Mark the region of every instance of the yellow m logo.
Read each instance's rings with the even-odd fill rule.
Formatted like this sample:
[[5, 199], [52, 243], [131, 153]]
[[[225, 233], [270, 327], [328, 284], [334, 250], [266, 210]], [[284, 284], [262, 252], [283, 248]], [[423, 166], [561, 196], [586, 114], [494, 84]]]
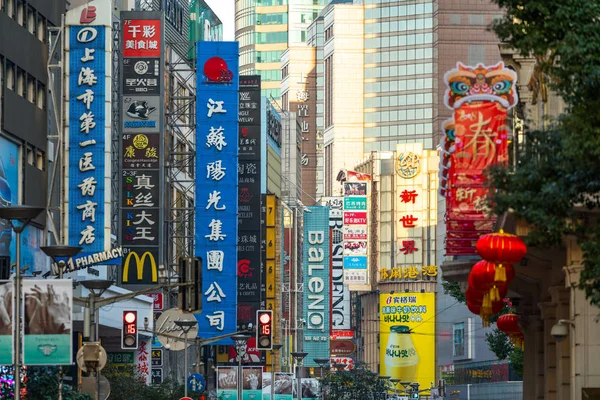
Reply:
[[154, 257], [151, 253], [147, 251], [143, 253], [140, 258], [135, 251], [131, 251], [125, 259], [122, 282], [128, 283], [129, 273], [129, 268], [131, 261], [132, 256], [136, 261], [137, 280], [142, 281], [143, 277], [144, 267], [147, 256], [150, 261], [151, 271], [152, 283], [156, 283], [158, 281], [157, 276], [157, 270], [156, 261]]

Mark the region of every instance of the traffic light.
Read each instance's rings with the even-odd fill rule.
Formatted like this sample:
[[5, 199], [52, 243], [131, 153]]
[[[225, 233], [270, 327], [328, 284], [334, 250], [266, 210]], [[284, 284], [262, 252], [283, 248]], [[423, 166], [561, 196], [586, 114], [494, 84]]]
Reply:
[[185, 312], [196, 313], [200, 313], [202, 310], [202, 261], [196, 258], [182, 258], [179, 259], [179, 268], [178, 272], [179, 276], [179, 283], [191, 283], [194, 285], [186, 286], [180, 286], [178, 293], [178, 308]]
[[420, 399], [419, 388], [419, 383], [411, 383], [410, 388], [411, 386], [410, 392], [409, 390], [410, 398], [413, 399]]
[[256, 347], [259, 350], [271, 350], [272, 348], [273, 329], [272, 312], [271, 310], [257, 310], [257, 314]]
[[136, 350], [138, 346], [138, 340], [137, 317], [137, 311], [124, 311], [123, 314], [122, 342], [122, 349], [131, 349]]

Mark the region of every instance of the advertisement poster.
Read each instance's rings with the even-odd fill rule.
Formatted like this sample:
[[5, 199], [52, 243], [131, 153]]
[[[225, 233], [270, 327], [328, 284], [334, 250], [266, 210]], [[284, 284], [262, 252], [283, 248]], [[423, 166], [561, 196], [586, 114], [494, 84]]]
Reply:
[[41, 280], [27, 279], [22, 281], [24, 303], [23, 350], [23, 365], [72, 365], [72, 348], [71, 344], [73, 295], [72, 280]]
[[242, 376], [243, 382], [242, 389], [243, 387], [243, 400], [260, 400], [262, 397], [262, 367], [244, 367]]
[[[18, 184], [20, 180], [19, 167], [19, 146], [0, 136], [0, 204], [3, 206], [11, 206], [18, 205], [19, 201], [18, 194]], [[8, 256], [13, 253], [14, 243], [12, 239], [13, 235], [13, 231], [9, 221], [0, 219], [0, 256]]]
[[302, 397], [301, 395], [302, 400], [317, 400], [319, 397], [319, 383], [318, 379], [314, 378], [310, 378], [306, 379], [302, 379]]
[[262, 400], [271, 400], [272, 380], [272, 373], [270, 372], [263, 372], [262, 375]]
[[13, 362], [13, 330], [12, 317], [14, 313], [13, 288], [13, 280], [9, 281], [0, 281], [0, 365], [11, 365]]
[[403, 293], [401, 294], [380, 294], [380, 327], [381, 343], [380, 352], [381, 368], [380, 375], [411, 382], [418, 382], [421, 388], [428, 388], [435, 379], [435, 293]]
[[329, 208], [322, 206], [310, 206], [304, 213], [303, 271], [305, 286], [303, 294], [304, 305], [303, 318], [306, 322], [303, 333], [303, 351], [309, 353], [304, 359], [304, 367], [315, 367], [319, 365], [313, 359], [329, 358], [330, 310], [330, 247]]
[[238, 400], [238, 395], [237, 390], [238, 384], [237, 377], [238, 367], [217, 367], [217, 398], [219, 399], [223, 398], [229, 400]]
[[275, 372], [274, 400], [292, 400], [293, 396], [294, 376], [292, 373], [281, 373]]

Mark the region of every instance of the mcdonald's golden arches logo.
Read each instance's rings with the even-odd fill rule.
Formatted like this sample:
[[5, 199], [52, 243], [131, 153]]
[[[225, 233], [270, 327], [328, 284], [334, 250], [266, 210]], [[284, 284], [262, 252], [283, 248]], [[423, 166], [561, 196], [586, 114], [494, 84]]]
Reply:
[[[124, 263], [123, 275], [122, 279], [123, 283], [145, 283], [141, 281], [143, 281], [144, 271], [146, 263], [146, 258], [148, 258], [151, 270], [151, 283], [158, 283], [158, 277], [156, 261], [154, 256], [151, 252], [147, 251], [144, 252], [140, 258], [137, 252], [132, 250], [127, 256]], [[129, 268], [132, 258], [134, 259], [136, 264], [137, 280], [139, 282], [129, 282]]]

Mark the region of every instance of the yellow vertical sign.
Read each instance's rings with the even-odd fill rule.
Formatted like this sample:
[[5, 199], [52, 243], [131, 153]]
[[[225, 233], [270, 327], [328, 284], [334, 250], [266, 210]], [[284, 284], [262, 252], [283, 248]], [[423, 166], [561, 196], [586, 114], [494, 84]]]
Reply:
[[275, 227], [276, 215], [276, 206], [275, 195], [266, 195], [266, 226], [269, 227]]
[[275, 260], [266, 260], [266, 297], [269, 299], [275, 298]]

